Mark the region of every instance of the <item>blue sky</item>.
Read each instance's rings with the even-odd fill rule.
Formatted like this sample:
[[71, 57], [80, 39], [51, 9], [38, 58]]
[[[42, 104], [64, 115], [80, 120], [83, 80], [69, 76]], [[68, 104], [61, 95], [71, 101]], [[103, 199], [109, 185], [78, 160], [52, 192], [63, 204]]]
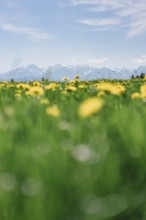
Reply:
[[45, 68], [51, 65], [58, 63], [65, 65], [84, 64], [88, 64], [99, 67], [106, 66], [112, 68], [124, 67], [129, 68], [135, 68], [141, 65], [146, 65], [146, 0], [61, 0], [0, 0], [0, 72], [8, 71], [8, 70], [33, 63]]

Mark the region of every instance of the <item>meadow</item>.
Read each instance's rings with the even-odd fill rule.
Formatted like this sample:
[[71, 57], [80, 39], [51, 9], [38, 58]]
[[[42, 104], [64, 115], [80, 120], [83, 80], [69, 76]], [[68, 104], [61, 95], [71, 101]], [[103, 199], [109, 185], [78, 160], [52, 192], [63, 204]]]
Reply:
[[5, 82], [0, 82], [0, 220], [99, 220], [97, 219], [120, 220], [135, 220], [146, 219], [146, 83], [146, 79], [117, 80], [80, 81], [78, 74], [73, 81], [64, 77], [64, 82], [58, 82], [58, 83], [46, 81], [25, 83]]

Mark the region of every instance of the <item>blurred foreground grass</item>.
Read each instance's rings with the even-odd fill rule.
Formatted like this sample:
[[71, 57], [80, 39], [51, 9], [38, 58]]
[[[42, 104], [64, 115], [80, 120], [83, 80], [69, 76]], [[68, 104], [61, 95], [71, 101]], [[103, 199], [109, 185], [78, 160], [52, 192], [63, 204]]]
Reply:
[[[146, 125], [145, 80], [115, 81], [103, 81], [81, 82], [77, 79], [74, 81], [67, 81], [63, 83], [35, 82], [27, 84], [21, 83], [9, 83], [5, 82], [0, 84], [0, 220], [90, 220], [105, 219], [112, 220], [116, 219], [121, 220], [125, 219], [132, 220], [146, 219], [146, 137], [145, 133], [146, 129]], [[104, 103], [99, 109], [93, 101], [96, 98]], [[82, 103], [84, 103], [83, 110], [88, 111], [83, 118], [79, 110]], [[136, 91], [140, 95], [134, 95]]]

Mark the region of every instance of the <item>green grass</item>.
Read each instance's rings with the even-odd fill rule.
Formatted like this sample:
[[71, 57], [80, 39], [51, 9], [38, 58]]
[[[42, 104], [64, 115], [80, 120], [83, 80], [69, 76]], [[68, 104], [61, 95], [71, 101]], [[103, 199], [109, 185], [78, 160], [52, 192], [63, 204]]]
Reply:
[[[146, 132], [146, 104], [144, 100], [131, 100], [131, 93], [140, 91], [140, 86], [144, 84], [144, 80], [132, 80], [130, 81], [120, 81], [121, 84], [125, 83], [126, 93], [120, 96], [116, 96], [108, 93], [102, 98], [105, 104], [101, 111], [87, 118], [83, 119], [78, 116], [78, 109], [81, 102], [90, 97], [97, 96], [97, 92], [92, 86], [97, 82], [87, 82], [87, 88], [73, 92], [70, 92], [66, 95], [61, 93], [66, 88], [66, 83], [60, 83], [60, 87], [54, 91], [45, 91], [45, 96], [50, 102], [49, 106], [56, 104], [61, 111], [61, 115], [57, 118], [47, 115], [45, 111], [48, 105], [43, 105], [39, 103], [39, 97], [30, 97], [25, 95], [25, 91], [22, 88], [21, 99], [15, 97], [16, 84], [11, 88], [7, 85], [0, 88], [0, 220], [93, 220], [104, 219], [113, 220], [118, 219], [137, 220], [146, 219]], [[43, 86], [49, 82], [42, 82]], [[76, 83], [76, 87], [78, 87], [81, 83]]]

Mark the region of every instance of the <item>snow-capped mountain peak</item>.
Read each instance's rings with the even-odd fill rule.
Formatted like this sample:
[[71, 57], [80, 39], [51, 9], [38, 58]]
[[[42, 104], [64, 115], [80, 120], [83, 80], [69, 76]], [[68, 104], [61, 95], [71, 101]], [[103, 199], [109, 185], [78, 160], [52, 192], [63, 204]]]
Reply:
[[73, 79], [76, 74], [80, 75], [81, 80], [85, 80], [104, 79], [127, 79], [131, 78], [132, 75], [137, 76], [135, 75], [139, 75], [142, 73], [146, 73], [146, 66], [141, 66], [134, 70], [130, 69], [122, 68], [117, 68], [111, 69], [106, 67], [98, 68], [93, 67], [86, 65], [77, 65], [63, 66], [59, 64], [53, 65], [55, 66], [50, 66], [46, 69], [43, 69], [34, 64], [31, 64], [25, 67], [21, 67], [0, 75], [0, 81], [8, 80], [9, 81], [12, 79], [16, 81], [27, 81], [40, 80], [43, 78], [50, 80], [59, 81], [61, 81], [64, 77], [68, 77], [69, 79]]

